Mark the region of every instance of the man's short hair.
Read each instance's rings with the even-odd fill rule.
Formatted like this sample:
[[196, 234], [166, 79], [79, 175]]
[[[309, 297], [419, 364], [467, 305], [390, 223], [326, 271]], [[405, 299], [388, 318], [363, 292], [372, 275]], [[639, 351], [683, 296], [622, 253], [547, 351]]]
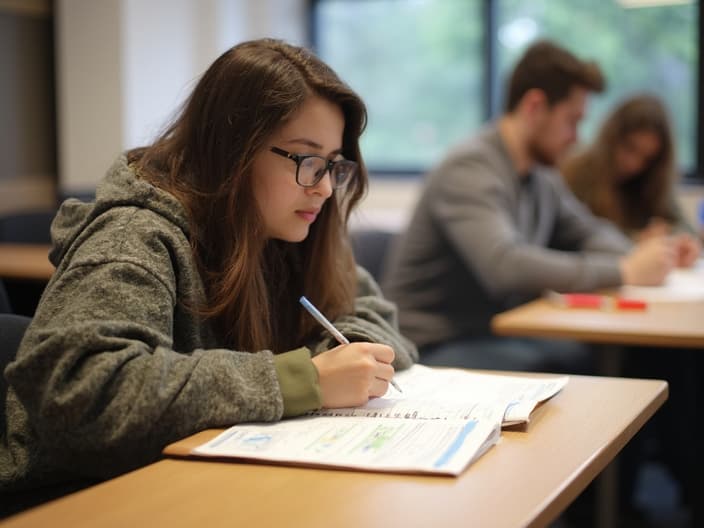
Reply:
[[567, 98], [572, 88], [576, 86], [582, 87], [594, 92], [600, 92], [604, 90], [606, 82], [602, 73], [597, 63], [592, 61], [583, 61], [568, 51], [547, 40], [540, 40], [530, 46], [516, 65], [509, 79], [507, 88], [506, 109], [509, 113], [514, 110], [526, 92], [532, 89], [539, 89], [545, 93], [549, 104], [553, 105]]

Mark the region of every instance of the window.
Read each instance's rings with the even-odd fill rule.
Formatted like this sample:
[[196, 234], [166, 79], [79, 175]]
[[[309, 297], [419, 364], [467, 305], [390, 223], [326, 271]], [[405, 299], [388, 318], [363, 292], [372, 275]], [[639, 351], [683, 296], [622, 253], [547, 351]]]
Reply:
[[415, 0], [411, 1], [373, 0], [359, 1], [329, 0], [317, 2], [314, 12], [315, 46], [317, 52], [364, 100], [368, 107], [369, 117], [368, 127], [362, 139], [362, 147], [367, 165], [374, 170], [423, 170], [439, 160], [449, 146], [477, 127], [486, 117], [484, 110], [483, 61], [481, 2], [462, 0]]
[[524, 49], [537, 38], [551, 38], [582, 58], [592, 58], [600, 64], [608, 80], [607, 92], [592, 98], [580, 140], [589, 142], [606, 112], [620, 99], [631, 92], [647, 90], [660, 95], [668, 104], [678, 142], [679, 161], [684, 169], [692, 172], [696, 164], [698, 123], [698, 2], [689, 1], [637, 8], [626, 6], [644, 3], [638, 0], [317, 0], [313, 5], [313, 39], [317, 52], [366, 100], [371, 118], [362, 145], [368, 167], [373, 171], [425, 171], [438, 161], [451, 145], [474, 131], [492, 114], [502, 109], [503, 86], [507, 74]]
[[625, 5], [639, 3], [610, 0], [499, 0], [497, 14], [497, 51], [499, 76], [503, 80], [526, 46], [537, 37], [549, 38], [560, 43], [581, 57], [595, 59], [604, 71], [607, 81], [607, 91], [592, 99], [582, 129], [581, 140], [587, 140], [592, 137], [605, 114], [621, 99], [629, 93], [646, 90], [662, 97], [667, 102], [676, 135], [680, 165], [692, 169], [696, 162], [696, 137], [697, 7], [694, 2], [656, 7], [626, 9]]

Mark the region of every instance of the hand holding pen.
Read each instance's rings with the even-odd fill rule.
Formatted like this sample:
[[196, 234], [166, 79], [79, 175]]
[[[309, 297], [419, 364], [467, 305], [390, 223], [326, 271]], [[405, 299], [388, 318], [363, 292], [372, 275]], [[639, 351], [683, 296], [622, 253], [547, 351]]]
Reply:
[[[365, 354], [371, 354], [378, 365], [377, 368], [382, 369], [381, 376], [374, 376], [381, 380], [389, 380], [396, 390], [401, 391], [400, 387], [392, 380], [393, 368], [390, 364], [393, 359], [393, 350], [389, 346], [370, 343], [353, 343], [352, 346], [362, 347]], [[340, 344], [346, 345], [350, 344], [349, 340], [305, 297], [301, 297], [300, 301], [304, 308], [326, 329], [335, 337]], [[381, 396], [384, 394], [370, 394], [370, 396]], [[317, 355], [314, 361], [321, 357]], [[330, 354], [330, 350], [325, 354]]]

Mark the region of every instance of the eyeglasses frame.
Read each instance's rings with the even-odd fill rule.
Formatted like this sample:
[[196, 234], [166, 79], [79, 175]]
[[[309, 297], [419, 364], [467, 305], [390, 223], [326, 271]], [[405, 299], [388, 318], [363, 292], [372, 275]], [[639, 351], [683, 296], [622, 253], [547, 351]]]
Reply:
[[[296, 164], [296, 174], [295, 178], [298, 185], [305, 188], [315, 187], [322, 179], [326, 173], [330, 173], [332, 185], [334, 189], [344, 188], [349, 182], [352, 179], [348, 177], [341, 185], [335, 185], [332, 176], [332, 172], [335, 166], [339, 163], [343, 163], [354, 164], [355, 172], [359, 166], [355, 161], [346, 159], [334, 160], [330, 160], [320, 155], [296, 154], [274, 146], [268, 149], [273, 153], [291, 160]], [[325, 170], [310, 184], [304, 184], [299, 181], [299, 170], [302, 162], [310, 158], [319, 158], [326, 162]], [[354, 176], [356, 172], [351, 175]]]

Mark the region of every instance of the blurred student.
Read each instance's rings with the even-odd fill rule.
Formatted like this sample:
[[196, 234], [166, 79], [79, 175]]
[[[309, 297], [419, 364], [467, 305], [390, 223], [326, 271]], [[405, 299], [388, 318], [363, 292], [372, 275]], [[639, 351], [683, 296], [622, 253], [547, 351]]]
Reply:
[[644, 94], [628, 98], [621, 103], [607, 116], [594, 142], [583, 150], [571, 156], [560, 167], [569, 186], [577, 197], [590, 208], [595, 215], [609, 220], [629, 236], [637, 239], [673, 232], [678, 265], [687, 267], [693, 264], [702, 248], [677, 203], [675, 186], [677, 181], [675, 146], [671, 127], [665, 106], [656, 96]]
[[[10, 387], [7, 400], [8, 431], [0, 449], [0, 491], [110, 477], [157, 460], [164, 445], [204, 429], [251, 421], [274, 421], [322, 407], [356, 406], [385, 393], [395, 368], [410, 367], [418, 352], [397, 332], [395, 307], [380, 296], [378, 287], [364, 270], [356, 268], [347, 238], [346, 219], [368, 185], [358, 141], [367, 120], [364, 104], [325, 64], [304, 49], [267, 39], [242, 43], [223, 53], [206, 71], [177, 118], [155, 142], [120, 156], [99, 186], [95, 203], [65, 202], [54, 222], [51, 260], [57, 267], [16, 357], [5, 371]], [[353, 343], [339, 346], [297, 302], [304, 293]]]
[[[562, 165], [564, 177], [574, 192], [595, 214], [611, 221], [635, 240], [671, 233], [676, 248], [677, 264], [684, 267], [693, 265], [702, 249], [677, 204], [675, 187], [677, 179], [675, 147], [670, 123], [664, 103], [654, 95], [642, 94], [625, 99], [607, 116], [594, 142], [583, 150], [568, 158]], [[653, 417], [621, 457], [622, 463], [621, 477], [624, 497], [628, 501], [634, 489], [638, 469], [642, 461], [649, 458], [663, 461], [679, 483], [682, 503], [691, 504], [692, 490], [688, 485], [688, 472], [694, 452], [690, 418], [685, 411], [693, 397], [698, 370], [692, 356], [681, 350], [642, 347], [629, 349], [623, 356], [622, 373], [629, 376], [666, 379], [669, 384], [668, 404]]]
[[549, 41], [539, 41], [528, 48], [509, 78], [505, 113], [474, 136], [453, 149], [431, 174], [407, 229], [393, 252], [385, 286], [389, 297], [399, 304], [401, 331], [421, 347], [421, 361], [429, 364], [528, 370], [540, 369], [569, 370], [580, 352], [542, 342], [491, 337], [490, 322], [492, 315], [541, 295], [545, 290], [586, 291], [625, 284], [659, 285], [673, 265], [673, 252], [666, 237], [655, 236], [635, 246], [610, 223], [597, 219], [573, 196], [553, 167], [577, 138], [577, 126], [583, 116], [589, 92], [601, 91], [605, 83], [597, 64], [583, 61]]

